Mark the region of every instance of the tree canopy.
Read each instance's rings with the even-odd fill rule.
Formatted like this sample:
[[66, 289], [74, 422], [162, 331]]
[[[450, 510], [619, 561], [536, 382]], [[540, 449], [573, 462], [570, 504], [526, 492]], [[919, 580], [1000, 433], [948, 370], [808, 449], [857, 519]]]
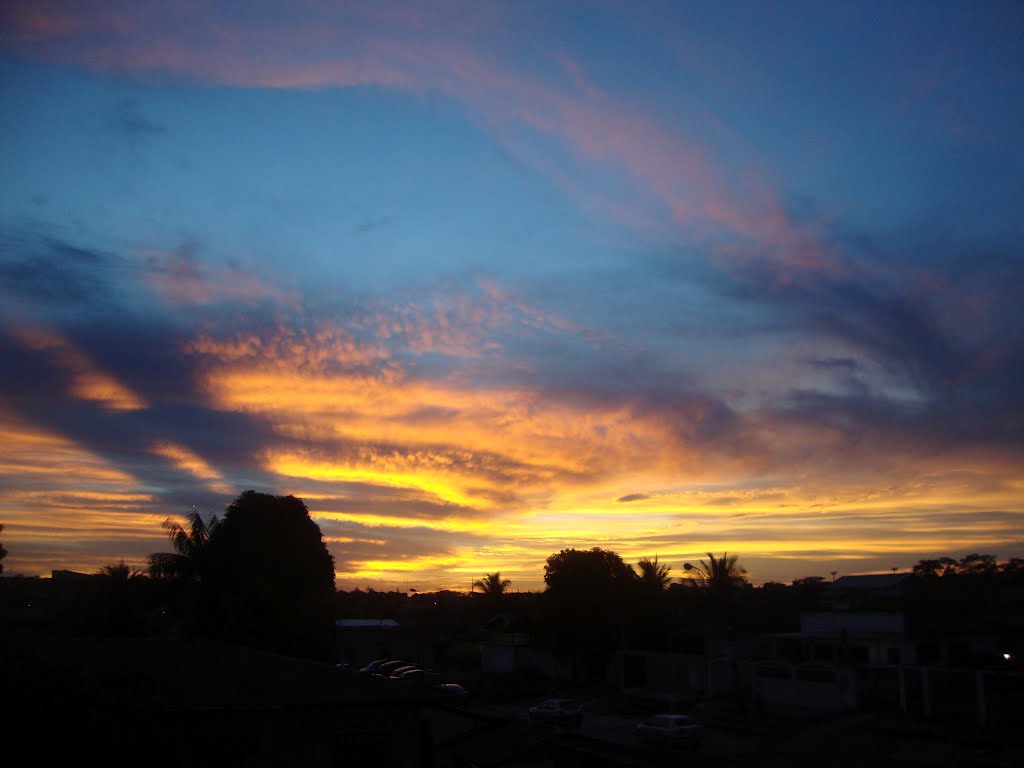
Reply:
[[473, 582], [472, 587], [479, 590], [481, 594], [488, 596], [499, 596], [505, 593], [511, 584], [510, 579], [502, 579], [499, 571], [492, 574], [486, 574], [484, 577]]
[[632, 568], [615, 552], [595, 547], [589, 550], [565, 549], [548, 557], [545, 567], [544, 580], [550, 593], [571, 598], [591, 600], [593, 596], [621, 590], [628, 585], [635, 584], [636, 575]]
[[284, 653], [326, 657], [330, 655], [333, 638], [332, 600], [334, 592], [334, 561], [324, 543], [320, 529], [310, 517], [304, 502], [292, 496], [274, 496], [249, 490], [243, 493], [228, 506], [223, 519], [214, 527], [209, 539], [204, 586], [209, 603], [212, 623], [227, 637]]
[[[3, 572], [3, 565], [2, 561], [8, 554], [7, 550], [3, 546], [0, 542], [0, 574], [4, 573]], [[2, 533], [4, 525], [0, 524], [0, 533]]]
[[965, 556], [958, 561], [949, 557], [921, 560], [912, 569], [913, 575], [920, 578], [929, 579], [941, 577], [968, 576], [977, 576], [995, 573], [1007, 567], [998, 564], [994, 555], [972, 553]]

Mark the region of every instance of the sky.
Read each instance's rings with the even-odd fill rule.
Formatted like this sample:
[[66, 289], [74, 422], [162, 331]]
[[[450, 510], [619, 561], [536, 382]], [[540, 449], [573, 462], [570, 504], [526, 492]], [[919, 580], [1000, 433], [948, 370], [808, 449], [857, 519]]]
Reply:
[[630, 562], [657, 555], [676, 574], [705, 552], [738, 554], [753, 582], [904, 569], [924, 558], [980, 552], [1024, 557], [1024, 12], [1019, 3], [329, 2], [7, 0], [0, 11], [0, 507], [7, 572], [47, 575], [53, 568], [92, 571], [121, 559], [142, 568], [149, 553], [168, 550], [163, 519], [220, 512], [245, 488], [304, 498], [335, 560], [338, 588], [459, 589], [496, 570], [522, 590], [541, 588], [545, 558], [566, 547], [608, 547]]

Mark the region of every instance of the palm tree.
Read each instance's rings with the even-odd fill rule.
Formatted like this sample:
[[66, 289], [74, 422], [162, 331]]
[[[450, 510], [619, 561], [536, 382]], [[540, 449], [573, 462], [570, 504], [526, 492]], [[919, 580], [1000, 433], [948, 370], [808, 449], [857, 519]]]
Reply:
[[474, 581], [472, 584], [473, 589], [479, 589], [482, 595], [497, 597], [504, 594], [511, 584], [510, 580], [501, 578], [500, 572], [496, 572], [492, 574], [487, 574], [481, 579]]
[[187, 515], [188, 531], [176, 521], [168, 517], [161, 525], [167, 532], [175, 551], [174, 553], [155, 553], [149, 556], [149, 570], [151, 575], [156, 578], [174, 577], [187, 579], [201, 580], [204, 567], [204, 559], [211, 535], [220, 523], [215, 515], [211, 516], [209, 522], [205, 522], [199, 512], [194, 509]]
[[116, 582], [126, 582], [145, 577], [145, 572], [127, 565], [122, 558], [117, 564], [107, 564], [100, 569], [100, 575], [107, 577]]
[[737, 555], [729, 556], [726, 552], [719, 558], [708, 552], [708, 561], [700, 560], [699, 565], [695, 566], [689, 563], [684, 563], [684, 569], [691, 574], [690, 578], [698, 586], [719, 591], [735, 588], [745, 583], [746, 569], [739, 565]]
[[637, 566], [639, 570], [639, 581], [646, 588], [656, 592], [660, 592], [667, 588], [671, 580], [670, 572], [671, 566], [664, 564], [659, 564], [657, 554], [653, 560], [645, 557], [638, 561]]

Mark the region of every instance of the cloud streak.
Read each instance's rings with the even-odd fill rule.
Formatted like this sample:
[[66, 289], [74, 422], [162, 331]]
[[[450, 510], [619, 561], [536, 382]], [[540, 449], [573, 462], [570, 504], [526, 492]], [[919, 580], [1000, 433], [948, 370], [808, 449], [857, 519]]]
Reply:
[[[239, 87], [282, 89], [381, 87], [415, 92], [434, 91], [467, 105], [500, 140], [525, 157], [541, 152], [555, 179], [568, 179], [584, 165], [595, 165], [619, 174], [663, 210], [663, 222], [708, 242], [727, 237], [716, 248], [720, 260], [737, 268], [753, 260], [770, 263], [784, 281], [802, 273], [842, 270], [837, 256], [789, 214], [773, 184], [745, 168], [742, 182], [716, 158], [713, 140], [664, 126], [649, 108], [609, 92], [587, 78], [583, 64], [533, 38], [521, 20], [509, 18], [500, 6], [446, 4], [427, 14], [406, 6], [382, 11], [375, 3], [278, 8], [270, 15], [239, 25], [228, 8], [213, 2], [197, 3], [172, 13], [154, 3], [103, 4], [96, 8], [58, 1], [41, 4], [16, 2], [10, 6], [4, 44], [21, 53], [107, 72], [174, 76]], [[513, 50], [524, 42], [536, 50], [543, 69], [510, 66], [510, 57], [499, 60], [492, 50]], [[587, 203], [594, 193], [569, 182]], [[554, 141], [560, 149], [553, 154], [537, 143]], [[620, 210], [631, 206], [626, 196], [611, 203]], [[624, 212], [624, 221], [646, 217]]]
[[[878, 109], [892, 91], [838, 65], [861, 57], [817, 54], [852, 37], [772, 37], [736, 18], [724, 27], [726, 59], [707, 60], [700, 26], [722, 26], [710, 10], [681, 26], [596, 8], [590, 25], [566, 25], [562, 8], [490, 4], [295, 3], [286, 5], [24, 2], [4, 4], [0, 42], [16, 108], [5, 159], [17, 181], [0, 201], [1, 424], [10, 448], [0, 478], [12, 490], [1, 505], [13, 567], [39, 573], [54, 567], [91, 568], [165, 547], [159, 521], [193, 506], [212, 513], [247, 487], [304, 497], [327, 535], [342, 586], [463, 587], [484, 572], [503, 571], [521, 588], [539, 586], [544, 557], [567, 545], [612, 547], [631, 560], [655, 554], [677, 566], [709, 549], [739, 551], [758, 565], [757, 579], [791, 577], [831, 562], [909, 565], [916, 555], [1023, 546], [1020, 469], [1024, 464], [1024, 274], [1013, 190], [1022, 169], [986, 146], [933, 133], [902, 133], [920, 124]], [[982, 169], [1003, 168], [998, 194], [976, 194]], [[1019, 115], [1007, 104], [985, 114], [1017, 125]], [[748, 82], [743, 66], [776, 59]]]

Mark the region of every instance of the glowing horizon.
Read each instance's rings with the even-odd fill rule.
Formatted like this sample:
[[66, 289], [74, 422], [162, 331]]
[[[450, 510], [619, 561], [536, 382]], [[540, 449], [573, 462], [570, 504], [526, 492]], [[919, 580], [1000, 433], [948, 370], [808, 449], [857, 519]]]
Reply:
[[160, 521], [195, 509], [215, 515], [246, 488], [303, 497], [336, 559], [338, 587], [465, 589], [472, 579], [499, 570], [519, 589], [541, 588], [545, 557], [566, 547], [614, 549], [629, 562], [656, 555], [680, 576], [683, 563], [708, 551], [737, 553], [755, 584], [839, 572], [884, 572], [942, 555], [1024, 556], [1024, 259], [1021, 72], [1015, 9], [903, 7], [872, 20], [851, 3], [795, 5], [784, 17], [768, 7], [683, 8], [654, 0], [627, 6], [580, 3], [273, 3], [245, 9], [210, 0], [171, 10], [158, 3], [11, 0], [0, 26], [0, 75], [10, 107], [0, 121], [6, 184], [0, 187], [0, 479], [6, 574], [95, 569], [122, 559], [136, 566], [168, 546]]

